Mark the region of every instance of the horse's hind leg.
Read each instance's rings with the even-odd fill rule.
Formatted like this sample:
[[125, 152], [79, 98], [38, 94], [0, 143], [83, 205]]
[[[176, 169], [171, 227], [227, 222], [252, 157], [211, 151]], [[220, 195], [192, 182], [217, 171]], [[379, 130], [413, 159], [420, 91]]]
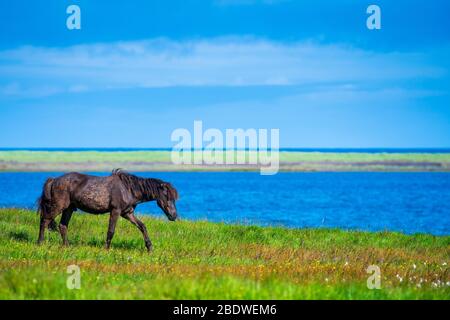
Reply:
[[132, 213], [128, 213], [130, 214], [126, 214], [122, 216], [133, 224], [140, 230], [143, 235], [146, 247], [149, 253], [150, 252], [152, 251], [152, 244], [149, 238], [147, 230], [145, 224], [140, 220]]
[[63, 245], [67, 246], [68, 245], [68, 241], [67, 237], [68, 227], [72, 214], [74, 210], [70, 207], [63, 211], [61, 219], [59, 226], [59, 231], [60, 231], [63, 242]]
[[52, 222], [54, 222], [54, 220], [63, 210], [58, 207], [52, 207], [51, 211], [47, 214], [45, 214], [41, 217], [40, 222], [40, 226], [39, 237], [37, 243], [41, 244], [44, 239], [45, 231], [45, 229], [49, 227]]
[[51, 221], [52, 219], [41, 217], [40, 222], [40, 226], [39, 235], [37, 243], [40, 244], [41, 244], [44, 239], [45, 230]]
[[53, 219], [52, 219], [49, 224], [48, 227], [49, 231], [57, 231], [58, 229], [58, 227], [56, 221]]

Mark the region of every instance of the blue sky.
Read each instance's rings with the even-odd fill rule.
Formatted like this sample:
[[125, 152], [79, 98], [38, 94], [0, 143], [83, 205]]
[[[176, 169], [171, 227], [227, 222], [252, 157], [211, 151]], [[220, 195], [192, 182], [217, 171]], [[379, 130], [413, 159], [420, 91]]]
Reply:
[[[194, 120], [203, 120], [204, 128], [280, 128], [280, 147], [348, 147], [450, 147], [450, 25], [448, 1], [296, 1], [283, 0], [136, 1], [18, 0], [0, 5], [0, 147], [171, 147], [170, 134], [176, 128], [192, 128]], [[82, 30], [66, 29], [66, 7], [75, 3], [81, 7]], [[368, 30], [366, 9], [372, 3], [381, 7], [382, 30]]]

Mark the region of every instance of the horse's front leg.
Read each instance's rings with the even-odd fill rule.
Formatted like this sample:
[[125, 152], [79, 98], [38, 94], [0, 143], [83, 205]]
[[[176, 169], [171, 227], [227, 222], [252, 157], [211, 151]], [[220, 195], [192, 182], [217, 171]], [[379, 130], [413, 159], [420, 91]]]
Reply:
[[138, 228], [141, 232], [144, 238], [144, 241], [148, 252], [150, 253], [152, 250], [152, 244], [149, 238], [147, 230], [145, 224], [140, 220], [131, 212], [122, 216], [128, 220]]
[[107, 234], [106, 245], [106, 249], [109, 249], [111, 244], [112, 239], [114, 235], [116, 224], [121, 212], [119, 211], [121, 210], [114, 209], [110, 214], [109, 224]]

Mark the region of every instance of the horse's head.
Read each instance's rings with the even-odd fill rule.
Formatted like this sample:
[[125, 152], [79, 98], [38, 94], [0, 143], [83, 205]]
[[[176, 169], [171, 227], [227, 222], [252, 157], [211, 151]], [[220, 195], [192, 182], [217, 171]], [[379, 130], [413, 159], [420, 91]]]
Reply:
[[175, 221], [177, 218], [177, 211], [176, 207], [175, 202], [178, 198], [178, 192], [171, 184], [166, 182], [163, 182], [159, 185], [158, 190], [157, 205], [163, 210], [167, 217], [171, 221]]

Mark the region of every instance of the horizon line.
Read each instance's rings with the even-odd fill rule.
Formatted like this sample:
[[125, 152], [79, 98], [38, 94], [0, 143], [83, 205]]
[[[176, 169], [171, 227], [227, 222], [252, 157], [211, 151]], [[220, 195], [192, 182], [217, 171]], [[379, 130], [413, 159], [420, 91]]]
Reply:
[[[382, 152], [403, 151], [407, 151], [411, 152], [416, 151], [450, 152], [450, 147], [281, 147], [277, 149], [281, 152], [285, 151], [298, 152], [329, 152], [338, 151], [342, 152], [361, 151], [375, 151]], [[163, 151], [171, 151], [174, 149], [170, 147], [0, 147], [0, 151], [66, 151], [70, 152], [83, 151]], [[250, 148], [227, 149], [223, 148], [222, 151], [259, 151], [258, 149]], [[193, 148], [189, 151], [216, 150], [213, 148]]]

